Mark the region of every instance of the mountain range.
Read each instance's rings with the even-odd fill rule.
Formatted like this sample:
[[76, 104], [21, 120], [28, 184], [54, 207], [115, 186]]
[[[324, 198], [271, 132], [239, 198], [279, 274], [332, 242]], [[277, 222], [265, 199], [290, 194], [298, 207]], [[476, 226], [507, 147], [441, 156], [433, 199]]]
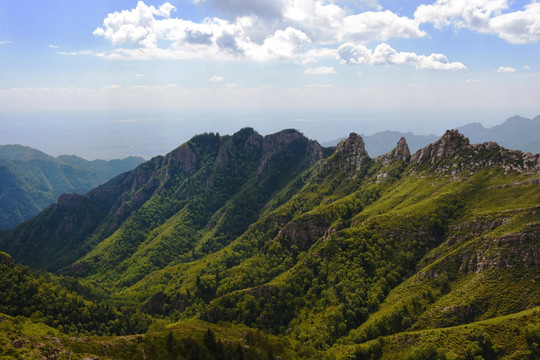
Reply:
[[139, 157], [129, 157], [125, 159], [108, 161], [100, 160], [88, 161], [76, 156], [62, 155], [55, 158], [35, 149], [19, 145], [0, 145], [0, 229], [10, 228], [25, 220], [34, 216], [51, 204], [62, 194], [69, 193], [84, 193], [109, 180], [120, 173], [131, 170], [145, 160]]
[[[481, 143], [491, 141], [495, 141], [500, 145], [510, 149], [514, 149], [534, 153], [540, 153], [540, 115], [532, 119], [516, 116], [510, 118], [501, 124], [486, 129], [482, 124], [477, 122], [458, 127], [457, 130], [469, 138], [474, 143]], [[392, 150], [398, 140], [402, 137], [406, 138], [411, 151], [415, 152], [419, 149], [437, 140], [437, 135], [416, 135], [410, 132], [388, 131], [384, 131], [371, 135], [362, 135], [365, 142], [366, 149], [370, 156], [376, 157]], [[323, 143], [323, 146], [334, 146], [343, 139], [340, 139]]]
[[493, 142], [475, 144], [455, 129], [412, 154], [404, 137], [387, 153], [371, 159], [361, 136], [352, 133], [335, 147], [325, 148], [292, 129], [263, 137], [249, 127], [224, 137], [213, 133], [199, 135], [164, 156], [158, 156], [84, 194], [63, 195], [39, 215], [0, 234], [0, 312], [3, 355], [15, 354], [47, 359], [52, 354], [73, 358], [248, 359], [536, 359], [540, 354], [540, 251], [538, 236], [540, 224], [540, 155], [506, 149]]

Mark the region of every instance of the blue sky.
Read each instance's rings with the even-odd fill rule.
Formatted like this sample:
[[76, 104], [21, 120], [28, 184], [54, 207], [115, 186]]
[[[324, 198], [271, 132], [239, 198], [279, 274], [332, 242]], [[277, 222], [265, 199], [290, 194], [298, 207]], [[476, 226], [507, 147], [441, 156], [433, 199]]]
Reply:
[[538, 1], [485, 0], [380, 1], [374, 0], [216, 0], [150, 1], [0, 0], [0, 143], [21, 143], [39, 148], [52, 154], [73, 153], [90, 158], [109, 158], [135, 154], [150, 156], [167, 152], [195, 134], [204, 131], [234, 132], [243, 126], [253, 126], [262, 134], [288, 127], [297, 128], [313, 139], [325, 141], [347, 135], [351, 131], [368, 134], [387, 129], [425, 133], [441, 133], [444, 129], [475, 121], [491, 127], [516, 114], [532, 118], [540, 113], [540, 5]]

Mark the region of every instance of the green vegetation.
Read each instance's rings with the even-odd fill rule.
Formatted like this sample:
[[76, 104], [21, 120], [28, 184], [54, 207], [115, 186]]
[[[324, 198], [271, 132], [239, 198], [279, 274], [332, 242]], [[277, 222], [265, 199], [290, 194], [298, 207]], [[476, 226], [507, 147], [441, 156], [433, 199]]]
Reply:
[[121, 160], [114, 160], [108, 161], [100, 160], [88, 161], [78, 157], [65, 155], [54, 158], [35, 149], [19, 145], [0, 145], [0, 195], [0, 229], [8, 229], [34, 216], [56, 201], [60, 195], [68, 193], [78, 193], [82, 194], [122, 173], [133, 169], [142, 162], [143, 158], [131, 157]]
[[536, 359], [539, 352], [540, 290], [537, 235], [540, 231], [540, 178], [534, 158], [489, 145], [470, 146], [465, 138], [450, 132], [430, 148], [430, 157], [410, 162], [388, 156], [370, 160], [357, 136], [350, 137], [331, 153], [291, 129], [264, 138], [249, 128], [230, 136], [203, 133], [164, 157], [156, 158], [84, 196], [70, 198], [13, 230], [0, 233], [0, 248], [32, 267], [57, 271], [58, 277], [11, 264], [7, 255], [0, 289], [6, 289], [0, 312], [48, 325], [55, 331], [79, 336], [71, 339], [59, 334], [64, 350], [75, 357], [90, 354], [105, 358], [179, 358], [238, 359], [242, 358], [399, 359]]

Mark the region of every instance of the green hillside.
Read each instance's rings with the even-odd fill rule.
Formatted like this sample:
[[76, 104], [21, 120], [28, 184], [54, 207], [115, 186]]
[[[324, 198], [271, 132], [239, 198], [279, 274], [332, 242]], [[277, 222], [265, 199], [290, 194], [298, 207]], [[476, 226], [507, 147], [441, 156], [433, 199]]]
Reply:
[[133, 169], [142, 162], [142, 158], [131, 157], [121, 160], [113, 160], [109, 161], [99, 160], [89, 161], [73, 156], [61, 156], [54, 158], [38, 150], [29, 147], [18, 145], [0, 145], [0, 229], [10, 228], [36, 215], [57, 200], [60, 195], [68, 193], [84, 193], [109, 180], [119, 174]]
[[[144, 336], [61, 340], [64, 347], [74, 354], [92, 354], [101, 358], [136, 358], [147, 351], [160, 358], [190, 358], [193, 354], [185, 341], [199, 344], [202, 358], [241, 358], [234, 351], [236, 344], [253, 357], [350, 359], [536, 359], [540, 353], [540, 229], [540, 156], [502, 148], [493, 142], [475, 145], [456, 131], [449, 131], [439, 140], [411, 155], [404, 138], [391, 153], [372, 159], [367, 155], [362, 138], [353, 133], [334, 149], [325, 149], [292, 129], [264, 137], [249, 128], [230, 136], [201, 134], [162, 158], [158, 157], [84, 195], [65, 197], [35, 218], [0, 234], [0, 249], [30, 267], [56, 272], [61, 285], [86, 301], [100, 301], [116, 309], [134, 308], [133, 315], [153, 322]], [[208, 328], [220, 339], [203, 343]], [[31, 320], [59, 328], [56, 323], [29, 316]], [[223, 351], [213, 352], [211, 342], [222, 342]], [[12, 316], [29, 314], [1, 311]]]

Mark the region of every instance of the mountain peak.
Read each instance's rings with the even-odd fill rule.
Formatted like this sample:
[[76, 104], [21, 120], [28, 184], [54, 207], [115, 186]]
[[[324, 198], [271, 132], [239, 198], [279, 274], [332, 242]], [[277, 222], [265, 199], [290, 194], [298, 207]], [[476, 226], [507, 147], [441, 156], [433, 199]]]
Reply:
[[407, 143], [405, 137], [401, 137], [397, 144], [396, 148], [392, 151], [394, 159], [402, 161], [407, 162], [409, 161], [411, 156], [409, 148]]
[[441, 139], [419, 150], [412, 156], [411, 161], [415, 163], [421, 163], [428, 160], [433, 161], [436, 159], [455, 154], [461, 150], [471, 147], [469, 139], [462, 134], [457, 130], [447, 130]]
[[336, 152], [344, 152], [355, 155], [360, 156], [367, 155], [367, 151], [365, 149], [365, 144], [361, 136], [353, 132], [351, 132], [348, 138], [345, 139], [340, 142], [337, 147]]
[[394, 160], [406, 162], [410, 162], [411, 155], [410, 150], [405, 137], [401, 137], [396, 146], [393, 150], [385, 154], [378, 157], [377, 159], [383, 162], [383, 164], [387, 164]]

